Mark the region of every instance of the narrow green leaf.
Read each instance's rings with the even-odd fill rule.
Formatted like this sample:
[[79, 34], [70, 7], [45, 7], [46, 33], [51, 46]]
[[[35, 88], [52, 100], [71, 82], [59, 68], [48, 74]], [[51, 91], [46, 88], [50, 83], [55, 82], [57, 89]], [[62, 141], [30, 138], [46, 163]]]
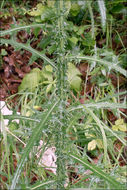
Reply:
[[[105, 109], [109, 108], [110, 109], [123, 108], [125, 105], [126, 107], [125, 103], [123, 107], [123, 105], [124, 104], [111, 103], [108, 103], [108, 107], [107, 108], [105, 107], [107, 106], [103, 107], [104, 106], [104, 104], [104, 103], [101, 104], [100, 102], [99, 104], [102, 105], [103, 105], [103, 106], [98, 107], [101, 108], [105, 108]], [[111, 133], [114, 135], [112, 136], [115, 136], [118, 140], [119, 138], [120, 142], [122, 142], [126, 147], [126, 141], [118, 136], [114, 131], [107, 126], [101, 121], [101, 123], [104, 127], [104, 129], [105, 129]], [[92, 107], [91, 104], [86, 104], [77, 106], [78, 107], [73, 107], [68, 109], [69, 111], [69, 112], [79, 109], [84, 109], [84, 106], [87, 108], [91, 107], [95, 108], [97, 108], [96, 105], [97, 104], [98, 104], [98, 103], [97, 103], [93, 104], [92, 103]], [[112, 105], [109, 105], [110, 104]]]
[[32, 53], [32, 55], [34, 55], [40, 57], [42, 59], [43, 59], [56, 69], [57, 69], [53, 62], [46, 56], [42, 54], [38, 51], [34, 49], [30, 46], [20, 43], [17, 42], [12, 40], [3, 39], [2, 38], [0, 42], [3, 44], [7, 44], [5, 43], [10, 44], [15, 47], [17, 47], [22, 49], [22, 48]]
[[51, 181], [47, 181], [40, 183], [34, 184], [34, 185], [30, 187], [30, 190], [40, 189], [41, 187], [55, 182], [54, 180], [49, 180]]
[[113, 69], [122, 74], [126, 77], [127, 77], [127, 73], [125, 69], [122, 68], [115, 63], [106, 61], [99, 58], [98, 58], [91, 56], [68, 56], [67, 58], [73, 59], [86, 60], [98, 62], [111, 68], [112, 69]]
[[20, 119], [18, 120], [22, 119], [20, 120], [25, 120], [29, 121], [38, 122], [39, 124], [40, 120], [31, 118], [29, 117], [18, 115], [4, 115], [4, 119]]
[[11, 33], [16, 31], [23, 30], [30, 28], [34, 28], [38, 27], [42, 28], [40, 27], [45, 26], [45, 24], [31, 24], [33, 25], [19, 26], [8, 30], [0, 31], [0, 36], [5, 36], [3, 35], [11, 34]]
[[[127, 109], [127, 105], [124, 103], [125, 104], [121, 103], [117, 103], [103, 102], [99, 102], [95, 103], [91, 103], [85, 104], [83, 105], [86, 106], [88, 108], [104, 109], [121, 109], [119, 108]], [[84, 106], [82, 105], [78, 106], [77, 107], [78, 110], [80, 108]]]
[[102, 134], [103, 141], [104, 151], [104, 162], [106, 166], [107, 163], [107, 140], [103, 126], [99, 118], [95, 115], [91, 109], [86, 107], [86, 106], [83, 105], [84, 109], [90, 114], [95, 121], [99, 127]]
[[124, 185], [123, 185], [118, 182], [112, 177], [108, 175], [108, 174], [104, 172], [98, 167], [90, 163], [85, 159], [82, 159], [78, 156], [73, 154], [69, 154], [69, 156], [80, 163], [85, 167], [92, 171], [93, 173], [94, 171], [94, 174], [100, 177], [101, 178], [102, 178], [110, 183], [114, 189], [123, 189], [125, 188]]
[[44, 126], [44, 125], [47, 121], [52, 112], [58, 103], [58, 101], [45, 113], [45, 117], [42, 120], [33, 131], [30, 138], [28, 143], [26, 147], [24, 148], [24, 152], [21, 158], [16, 171], [13, 179], [12, 182], [10, 189], [12, 190], [16, 189], [16, 185], [18, 182], [22, 169], [27, 158], [31, 150], [34, 145], [34, 144], [38, 139], [39, 141], [38, 137], [39, 139], [39, 134], [40, 134]]
[[105, 4], [104, 0], [98, 0], [98, 4], [101, 16], [101, 18], [102, 28], [105, 29], [106, 21], [106, 11]]

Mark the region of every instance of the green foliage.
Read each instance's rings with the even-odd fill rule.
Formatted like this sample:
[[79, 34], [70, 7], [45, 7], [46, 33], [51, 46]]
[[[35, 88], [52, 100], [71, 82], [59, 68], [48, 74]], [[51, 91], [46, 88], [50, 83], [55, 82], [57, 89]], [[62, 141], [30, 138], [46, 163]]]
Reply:
[[2, 49], [1, 52], [1, 56], [3, 56], [7, 55], [7, 53], [5, 49]]
[[91, 32], [88, 32], [84, 34], [85, 36], [86, 37], [82, 40], [82, 44], [85, 46], [92, 47], [94, 47], [95, 43], [95, 41], [92, 37]]
[[81, 78], [78, 76], [81, 76], [81, 74], [79, 70], [71, 63], [68, 63], [68, 78], [71, 88], [75, 90], [77, 92], [79, 92], [81, 87]]
[[[3, 153], [1, 170], [8, 178], [7, 185], [4, 184], [5, 189], [38, 189], [42, 188], [55, 189], [64, 189], [66, 184], [67, 188], [78, 187], [86, 187], [96, 189], [100, 188], [107, 189], [114, 187], [117, 189], [124, 188], [125, 180], [124, 169], [123, 173], [119, 171], [119, 158], [122, 153], [122, 149], [126, 144], [125, 139], [125, 123], [122, 119], [116, 120], [115, 124], [110, 126], [106, 111], [111, 110], [118, 119], [121, 112], [125, 118], [125, 114], [119, 108], [126, 109], [127, 107], [123, 98], [126, 92], [116, 93], [110, 81], [105, 77], [113, 70], [126, 78], [126, 70], [120, 66], [119, 60], [123, 58], [116, 55], [117, 52], [109, 51], [108, 42], [111, 41], [112, 31], [106, 31], [106, 45], [102, 45], [102, 52], [97, 46], [98, 41], [96, 37], [105, 31], [107, 25], [105, 2], [100, 0], [88, 2], [74, 1], [67, 0], [53, 1], [48, 0], [40, 2], [34, 9], [25, 12], [35, 21], [35, 24], [20, 26], [16, 26], [8, 30], [0, 32], [1, 40], [1, 44], [9, 44], [19, 49], [24, 49], [32, 53], [30, 63], [39, 58], [43, 60], [44, 65], [42, 70], [38, 69], [33, 69], [30, 73], [26, 74], [19, 88], [19, 104], [21, 107], [21, 115], [4, 116], [7, 120], [17, 119], [21, 120], [18, 126], [13, 122], [9, 124], [10, 133], [4, 125], [2, 135], [2, 149]], [[35, 157], [37, 150], [33, 150], [34, 154], [31, 156], [33, 147], [38, 145], [41, 138], [44, 142], [43, 152], [46, 147], [56, 146], [57, 165], [56, 176], [50, 172], [47, 177], [44, 168], [38, 169], [38, 163], [41, 158], [37, 159]], [[33, 28], [34, 37], [37, 38], [41, 29], [43, 38], [38, 43], [37, 47], [39, 51], [32, 48], [30, 38], [25, 44], [16, 42], [16, 32], [20, 30], [25, 30], [31, 34], [31, 28]], [[73, 159], [75, 164], [74, 168], [78, 167], [76, 174], [81, 176], [76, 183], [71, 184], [70, 176], [69, 166], [73, 166]], [[84, 77], [73, 63], [79, 63], [85, 60], [88, 65], [85, 77], [82, 82], [81, 76]], [[90, 87], [93, 94], [90, 98], [85, 90], [89, 78], [92, 78], [92, 87]], [[120, 153], [116, 153], [113, 146], [117, 139], [122, 145]], [[9, 170], [13, 164], [13, 160], [11, 155], [15, 155], [18, 162], [16, 171]], [[113, 4], [114, 11], [109, 9], [114, 13], [123, 11], [124, 7], [118, 10], [118, 4], [113, 1], [109, 1]], [[98, 167], [90, 163], [93, 159], [89, 157], [89, 153], [98, 158]], [[38, 182], [31, 186], [31, 179], [34, 172], [38, 178]], [[89, 175], [84, 178], [85, 168], [91, 171]], [[84, 86], [84, 96], [81, 97], [80, 92]], [[85, 103], [82, 106], [79, 101], [82, 97]], [[122, 173], [122, 184], [120, 182], [120, 176], [116, 172]], [[22, 143], [25, 147], [19, 146], [17, 152], [17, 144]], [[100, 16], [103, 30], [101, 30], [99, 21]], [[10, 40], [3, 37], [8, 34], [10, 35]], [[25, 182], [24, 179], [24, 173], [22, 172], [25, 167]], [[101, 159], [99, 159], [97, 154], [101, 155]], [[100, 15], [98, 18], [98, 6]], [[70, 179], [69, 183], [67, 183], [67, 178]], [[2, 52], [3, 56], [7, 52]], [[36, 22], [43, 23], [38, 25]], [[106, 6], [110, 2], [106, 2]], [[115, 172], [115, 167], [118, 168]], [[95, 89], [92, 88], [96, 85]], [[112, 148], [110, 147], [111, 142]]]
[[17, 169], [15, 173], [15, 175], [12, 181], [12, 183], [10, 189], [15, 189], [17, 183], [22, 169], [25, 162], [28, 157], [31, 150], [35, 143], [40, 139], [40, 135], [39, 135], [42, 130], [44, 130], [45, 126], [45, 122], [46, 123], [48, 118], [49, 118], [57, 104], [59, 103], [57, 102], [53, 104], [50, 109], [49, 108], [47, 112], [45, 112], [45, 115], [41, 121], [33, 131], [28, 143], [24, 150], [24, 152], [20, 160], [20, 162]]
[[[27, 91], [32, 92], [36, 90], [34, 89], [40, 85], [38, 84], [47, 85], [46, 92], [47, 93], [51, 92], [52, 88], [56, 85], [56, 80], [53, 80], [53, 69], [50, 65], [46, 65], [42, 70], [36, 68], [32, 70], [31, 71], [30, 73], [26, 74], [22, 81], [21, 85], [19, 85], [18, 92], [25, 91]], [[68, 72], [67, 77], [68, 75], [68, 81], [70, 84], [71, 89], [72, 89], [77, 92], [80, 92], [81, 87], [81, 83], [82, 81], [80, 77], [81, 75], [80, 71], [76, 68], [74, 64], [70, 63], [68, 63]]]
[[106, 9], [104, 0], [98, 0], [98, 3], [101, 16], [102, 28], [105, 29], [106, 23]]
[[96, 166], [95, 165], [91, 165], [86, 159], [82, 159], [78, 156], [73, 154], [70, 154], [70, 157], [74, 159], [76, 161], [81, 163], [82, 165], [83, 163], [83, 166], [89, 169], [94, 172], [94, 174], [104, 179], [104, 177], [106, 181], [107, 181], [111, 184], [112, 184], [113, 189], [115, 186], [115, 189], [125, 189], [125, 186], [124, 186], [116, 181], [117, 180], [113, 179], [114, 178], [108, 175], [106, 175], [108, 174], [104, 172]]
[[119, 120], [115, 121], [115, 125], [112, 126], [112, 129], [115, 131], [119, 131], [117, 130], [123, 131], [125, 131], [123, 132], [127, 131], [127, 127], [126, 122], [125, 124], [123, 119], [117, 119]]
[[32, 92], [33, 91], [34, 91], [36, 87], [37, 87], [39, 83], [42, 79], [41, 73], [40, 69], [36, 68], [32, 70], [29, 74], [25, 75], [25, 77], [23, 79], [21, 84], [18, 89], [19, 92], [27, 90]]
[[79, 14], [80, 10], [80, 6], [78, 4], [74, 3], [73, 3], [70, 10], [70, 14], [73, 16], [77, 16]]
[[40, 3], [38, 4], [37, 4], [36, 8], [33, 8], [33, 10], [27, 13], [31, 16], [38, 16], [42, 15], [42, 14], [45, 10], [45, 6], [44, 6]]

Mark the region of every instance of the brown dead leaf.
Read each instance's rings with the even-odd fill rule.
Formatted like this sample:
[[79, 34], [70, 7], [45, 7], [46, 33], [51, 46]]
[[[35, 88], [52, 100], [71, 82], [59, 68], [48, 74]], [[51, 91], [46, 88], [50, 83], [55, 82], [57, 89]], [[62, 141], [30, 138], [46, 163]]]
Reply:
[[85, 79], [88, 67], [88, 63], [80, 63], [80, 65], [78, 67], [79, 71], [81, 72], [84, 79]]
[[0, 101], [5, 99], [8, 95], [8, 93], [6, 89], [5, 89], [3, 85], [1, 88], [0, 86]]
[[10, 66], [9, 65], [5, 65], [4, 70], [4, 74], [5, 78], [9, 78], [11, 74], [10, 71]]
[[19, 78], [23, 78], [25, 75], [25, 73], [20, 70], [22, 69], [15, 67], [15, 71], [16, 71], [19, 77]]
[[21, 67], [21, 70], [25, 73], [29, 73], [31, 69], [29, 65], [25, 65]]
[[[117, 87], [118, 83], [118, 79], [116, 74], [109, 74], [109, 76], [108, 76], [111, 80], [113, 85], [115, 86], [113, 87]], [[125, 77], [121, 76], [119, 76], [119, 86], [121, 86], [126, 83], [127, 83], [127, 79], [126, 81]]]

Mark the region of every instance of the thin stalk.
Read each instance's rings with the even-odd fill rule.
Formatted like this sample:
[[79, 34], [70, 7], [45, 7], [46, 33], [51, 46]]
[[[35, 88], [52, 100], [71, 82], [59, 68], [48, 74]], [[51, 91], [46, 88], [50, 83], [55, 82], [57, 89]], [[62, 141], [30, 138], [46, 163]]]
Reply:
[[66, 81], [66, 68], [67, 63], [65, 59], [64, 60], [65, 55], [64, 50], [65, 43], [64, 34], [65, 33], [64, 28], [64, 16], [63, 12], [64, 6], [64, 1], [62, 0], [58, 0], [57, 3], [57, 9], [58, 21], [57, 25], [58, 33], [57, 40], [59, 44], [59, 48], [57, 52], [58, 56], [57, 63], [57, 85], [56, 83], [57, 89], [57, 96], [59, 97], [60, 101], [58, 105], [58, 112], [56, 117], [57, 119], [55, 130], [56, 135], [55, 136], [57, 161], [56, 163], [57, 165], [57, 169], [56, 173], [57, 177], [56, 184], [57, 182], [57, 189], [64, 189], [64, 185], [66, 180], [66, 174], [65, 176], [66, 171], [65, 164], [65, 159], [64, 155], [65, 145], [64, 139], [65, 135], [66, 119], [65, 106], [65, 101], [66, 95], [65, 97]]

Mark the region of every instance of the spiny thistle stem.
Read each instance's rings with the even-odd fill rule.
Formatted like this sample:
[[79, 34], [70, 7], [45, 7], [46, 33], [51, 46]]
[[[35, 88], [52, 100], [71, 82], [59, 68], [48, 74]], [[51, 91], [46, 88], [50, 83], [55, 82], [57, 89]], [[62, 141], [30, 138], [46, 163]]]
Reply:
[[57, 32], [56, 40], [58, 44], [57, 55], [58, 53], [57, 62], [57, 95], [60, 100], [58, 107], [58, 111], [56, 116], [55, 137], [57, 160], [56, 165], [57, 163], [57, 189], [64, 189], [64, 185], [66, 180], [66, 176], [65, 157], [64, 153], [65, 147], [65, 143], [66, 125], [67, 127], [66, 120], [66, 112], [65, 108], [66, 104], [66, 92], [65, 94], [66, 86], [66, 77], [67, 65], [67, 61], [64, 59], [65, 55], [65, 49], [64, 51], [65, 45], [65, 39], [64, 18], [64, 12], [63, 14], [64, 8], [64, 1], [62, 0], [57, 0], [57, 12], [58, 16], [57, 29], [55, 30], [59, 30], [55, 32]]

